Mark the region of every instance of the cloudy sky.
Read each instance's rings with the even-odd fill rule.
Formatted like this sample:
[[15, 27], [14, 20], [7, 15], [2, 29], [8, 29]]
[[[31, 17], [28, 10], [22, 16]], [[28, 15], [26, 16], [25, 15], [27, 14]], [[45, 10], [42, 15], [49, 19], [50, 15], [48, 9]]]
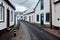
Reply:
[[23, 11], [34, 8], [36, 4], [38, 1], [39, 0], [10, 0], [12, 3], [12, 5], [13, 3], [16, 8], [16, 11]]

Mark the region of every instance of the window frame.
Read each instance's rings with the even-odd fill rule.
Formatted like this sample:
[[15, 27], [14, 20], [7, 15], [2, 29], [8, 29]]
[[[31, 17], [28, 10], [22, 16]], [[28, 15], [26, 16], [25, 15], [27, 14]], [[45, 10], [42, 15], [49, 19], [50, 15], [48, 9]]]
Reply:
[[[46, 13], [46, 22], [49, 22], [49, 16], [48, 16], [49, 15], [49, 13]], [[48, 16], [48, 17], [47, 16]]]
[[39, 15], [37, 15], [36, 18], [37, 22], [39, 22]]
[[11, 11], [11, 22], [13, 22], [13, 11]]
[[1, 17], [0, 22], [4, 22], [5, 10], [5, 6], [4, 8], [3, 3], [0, 4], [1, 10]]
[[44, 0], [41, 0], [41, 10], [45, 9], [44, 8]]

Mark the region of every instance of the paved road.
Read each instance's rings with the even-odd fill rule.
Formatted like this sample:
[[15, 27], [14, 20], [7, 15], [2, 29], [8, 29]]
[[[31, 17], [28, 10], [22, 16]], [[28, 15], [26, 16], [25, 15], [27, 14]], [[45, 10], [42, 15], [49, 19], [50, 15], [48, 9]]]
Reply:
[[60, 40], [60, 39], [59, 39], [54, 36], [53, 36], [50, 34], [41, 29], [39, 29], [33, 25], [30, 24], [26, 22], [22, 22], [27, 28], [30, 34], [31, 38], [31, 40]]

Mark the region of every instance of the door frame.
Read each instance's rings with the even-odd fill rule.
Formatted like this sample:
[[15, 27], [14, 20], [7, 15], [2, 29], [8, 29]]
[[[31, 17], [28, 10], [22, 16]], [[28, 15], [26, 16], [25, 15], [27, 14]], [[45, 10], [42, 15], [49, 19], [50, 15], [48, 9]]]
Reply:
[[[44, 25], [44, 14], [41, 14], [41, 25]], [[42, 18], [43, 18], [43, 19], [42, 20]]]
[[6, 15], [7, 21], [7, 28], [9, 28], [9, 23], [10, 25], [9, 21], [10, 23], [10, 11], [11, 10], [7, 9], [7, 17]]
[[31, 22], [31, 16], [29, 16], [29, 22]]

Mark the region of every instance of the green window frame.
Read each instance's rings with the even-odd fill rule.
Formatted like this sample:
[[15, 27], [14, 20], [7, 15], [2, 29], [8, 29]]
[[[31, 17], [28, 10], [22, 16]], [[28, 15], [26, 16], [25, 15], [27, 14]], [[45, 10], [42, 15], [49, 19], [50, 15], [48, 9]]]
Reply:
[[46, 22], [49, 22], [49, 13], [46, 13]]
[[39, 15], [37, 15], [37, 22], [39, 22]]
[[44, 0], [41, 0], [41, 10], [44, 9]]

